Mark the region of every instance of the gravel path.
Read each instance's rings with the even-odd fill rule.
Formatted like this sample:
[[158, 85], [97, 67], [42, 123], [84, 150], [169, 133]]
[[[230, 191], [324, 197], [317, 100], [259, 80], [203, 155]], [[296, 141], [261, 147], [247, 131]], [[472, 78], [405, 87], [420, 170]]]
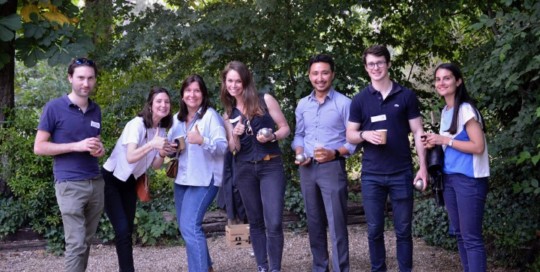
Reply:
[[[180, 246], [162, 247], [144, 247], [136, 246], [134, 250], [135, 266], [138, 271], [187, 271], [185, 248]], [[63, 258], [49, 254], [42, 250], [33, 250], [29, 251], [0, 251], [0, 271], [63, 271]], [[216, 272], [256, 271], [256, 264], [250, 248], [230, 248], [225, 244], [224, 235], [208, 237], [208, 243]], [[437, 248], [428, 246], [419, 239], [414, 239], [414, 259], [415, 271], [460, 271], [459, 258], [456, 252], [450, 252]], [[282, 268], [283, 272], [296, 272], [311, 271], [311, 257], [306, 233], [300, 233], [286, 232]], [[355, 225], [349, 227], [350, 241], [350, 253], [351, 271], [369, 271], [369, 257], [365, 225]], [[117, 271], [117, 261], [114, 246], [110, 245], [94, 245], [91, 250], [88, 271]], [[393, 232], [386, 232], [387, 250], [387, 263], [389, 271], [398, 271], [395, 259], [395, 245]], [[511, 271], [491, 267], [489, 271]]]

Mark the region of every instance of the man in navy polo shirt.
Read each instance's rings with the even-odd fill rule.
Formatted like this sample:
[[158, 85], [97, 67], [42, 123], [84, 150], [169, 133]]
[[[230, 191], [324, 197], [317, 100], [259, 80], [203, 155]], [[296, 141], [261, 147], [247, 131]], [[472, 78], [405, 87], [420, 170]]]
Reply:
[[71, 93], [49, 101], [45, 106], [39, 123], [34, 145], [34, 152], [38, 155], [53, 156], [54, 160], [53, 168], [55, 183], [56, 198], [61, 212], [63, 222], [66, 246], [65, 257], [65, 271], [85, 271], [87, 266], [91, 240], [97, 229], [104, 205], [104, 182], [101, 176], [98, 161], [106, 152], [100, 139], [101, 125], [101, 111], [99, 106], [88, 98], [96, 84], [97, 69], [94, 62], [85, 58], [73, 59], [68, 68], [68, 79], [72, 87]]
[[[366, 218], [368, 225], [368, 237], [371, 266], [371, 271], [387, 271], [384, 237], [384, 215], [388, 194], [392, 204], [394, 228], [396, 235], [397, 259], [400, 272], [412, 271], [412, 254], [413, 250], [411, 229], [413, 205], [413, 182], [421, 178], [424, 182], [424, 191], [427, 184], [427, 170], [425, 160], [425, 152], [420, 138], [423, 133], [423, 127], [418, 100], [414, 92], [390, 80], [389, 71], [391, 64], [389, 51], [385, 46], [375, 45], [365, 50], [363, 56], [364, 66], [370, 77], [371, 84], [354, 96], [351, 105], [349, 121], [347, 125], [347, 139], [350, 143], [359, 144], [363, 147], [361, 182], [362, 188], [362, 196]], [[419, 159], [420, 169], [414, 177], [409, 136], [410, 131], [413, 135], [416, 149]], [[384, 132], [377, 130], [386, 130], [386, 143], [384, 143]]]
[[[295, 161], [299, 166], [300, 180], [307, 218], [307, 225], [311, 250], [313, 257], [312, 272], [326, 272], [332, 266], [332, 271], [348, 272], [350, 268], [349, 259], [349, 248], [347, 222], [347, 175], [345, 169], [345, 157], [354, 153], [356, 146], [348, 143], [345, 138], [351, 100], [344, 95], [336, 91], [332, 86], [334, 75], [334, 62], [332, 56], [320, 54], [310, 58], [308, 68], [309, 78], [314, 90], [307, 96], [300, 100], [295, 111], [296, 121], [296, 129], [292, 147], [296, 154], [305, 154], [308, 158], [304, 161]], [[327, 227], [330, 234], [332, 251], [331, 266], [329, 260], [327, 236]]]

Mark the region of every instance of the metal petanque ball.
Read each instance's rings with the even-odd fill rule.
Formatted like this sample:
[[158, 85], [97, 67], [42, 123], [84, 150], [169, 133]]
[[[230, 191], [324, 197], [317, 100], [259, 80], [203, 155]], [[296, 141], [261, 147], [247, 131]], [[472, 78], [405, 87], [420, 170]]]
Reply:
[[307, 158], [306, 158], [305, 154], [298, 154], [295, 156], [295, 160], [299, 162], [300, 163], [304, 163], [302, 162], [306, 161]]
[[266, 138], [268, 138], [272, 136], [272, 130], [268, 128], [262, 128], [258, 131], [258, 135], [259, 134], [265, 137]]
[[421, 191], [423, 189], [424, 183], [422, 179], [418, 179], [420, 180], [416, 180], [414, 183], [414, 186], [416, 190]]

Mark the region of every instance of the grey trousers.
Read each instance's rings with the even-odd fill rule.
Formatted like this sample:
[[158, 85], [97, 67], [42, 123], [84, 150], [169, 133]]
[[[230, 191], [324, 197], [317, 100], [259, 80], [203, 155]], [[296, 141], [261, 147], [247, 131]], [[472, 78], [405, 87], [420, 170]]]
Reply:
[[104, 182], [101, 176], [94, 179], [78, 181], [74, 181], [56, 182], [55, 187], [56, 196], [63, 222], [66, 247], [65, 254], [65, 270], [71, 272], [82, 272], [86, 270], [92, 238], [96, 232], [104, 206]]
[[345, 272], [349, 271], [349, 248], [347, 222], [347, 199], [348, 195], [347, 184], [347, 178], [345, 168], [345, 159], [327, 162], [321, 164], [314, 162], [306, 166], [300, 166], [299, 173], [300, 171], [301, 188], [304, 199], [305, 208], [307, 217], [308, 231], [311, 250], [313, 257], [313, 264], [312, 271], [323, 272], [329, 270], [329, 256], [327, 248], [328, 244], [327, 239], [327, 225], [330, 234], [332, 249], [332, 267], [333, 271], [338, 271]]

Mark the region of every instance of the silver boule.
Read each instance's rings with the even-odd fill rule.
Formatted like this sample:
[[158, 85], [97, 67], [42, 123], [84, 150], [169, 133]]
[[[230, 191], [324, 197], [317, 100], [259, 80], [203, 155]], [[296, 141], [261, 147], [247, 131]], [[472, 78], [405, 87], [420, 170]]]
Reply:
[[272, 135], [272, 129], [268, 128], [262, 128], [258, 131], [258, 135], [259, 134], [265, 137], [266, 138], [270, 138]]
[[303, 163], [307, 159], [305, 154], [298, 154], [295, 156], [295, 160], [299, 162], [299, 163]]
[[424, 183], [422, 179], [419, 179], [414, 182], [414, 186], [416, 190], [421, 191], [423, 189]]

